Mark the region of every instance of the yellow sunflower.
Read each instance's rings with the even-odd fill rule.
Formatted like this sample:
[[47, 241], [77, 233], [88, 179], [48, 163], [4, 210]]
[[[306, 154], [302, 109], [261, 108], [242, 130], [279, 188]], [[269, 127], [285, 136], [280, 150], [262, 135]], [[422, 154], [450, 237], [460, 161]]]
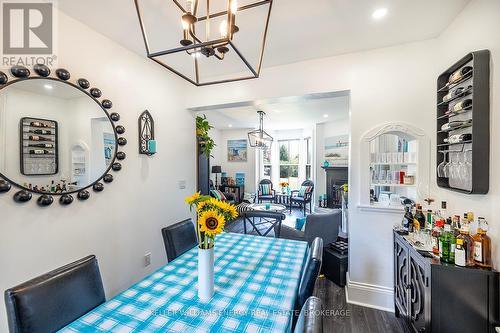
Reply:
[[213, 210], [208, 210], [202, 213], [199, 217], [198, 222], [200, 227], [200, 231], [205, 233], [208, 236], [213, 237], [218, 234], [219, 234], [223, 231], [225, 223], [225, 218], [216, 211], [212, 209]]
[[199, 192], [194, 193], [192, 196], [190, 196], [185, 198], [185, 202], [190, 205], [192, 204], [201, 197], [201, 193]]
[[226, 202], [222, 202], [219, 204], [219, 208], [221, 208], [224, 212], [229, 214], [233, 219], [237, 217], [238, 217], [238, 213], [236, 207], [233, 205]]
[[202, 201], [198, 203], [197, 208], [198, 213], [200, 213], [205, 207], [210, 205], [210, 200], [204, 200], [206, 201]]

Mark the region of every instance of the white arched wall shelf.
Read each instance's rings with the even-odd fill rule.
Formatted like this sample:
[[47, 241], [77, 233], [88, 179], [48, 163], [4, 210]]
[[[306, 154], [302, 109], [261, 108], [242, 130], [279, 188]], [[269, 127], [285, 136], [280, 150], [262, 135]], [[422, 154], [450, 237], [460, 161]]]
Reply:
[[391, 205], [387, 206], [370, 203], [371, 173], [370, 168], [372, 164], [371, 147], [371, 143], [385, 134], [392, 134], [416, 142], [418, 148], [416, 154], [416, 160], [412, 163], [416, 172], [415, 182], [416, 196], [414, 199], [420, 202], [429, 196], [430, 188], [430, 180], [431, 170], [430, 155], [431, 151], [430, 146], [430, 140], [423, 130], [405, 122], [391, 122], [378, 125], [363, 134], [360, 144], [360, 166], [359, 198], [358, 209], [366, 211], [374, 211], [382, 213], [395, 213], [400, 214], [403, 210], [403, 206]]

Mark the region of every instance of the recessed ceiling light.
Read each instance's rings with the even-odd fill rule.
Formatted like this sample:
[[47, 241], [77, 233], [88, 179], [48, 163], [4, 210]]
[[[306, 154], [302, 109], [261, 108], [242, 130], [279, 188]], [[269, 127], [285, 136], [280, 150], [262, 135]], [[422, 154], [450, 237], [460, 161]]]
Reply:
[[328, 118], [330, 116], [328, 114], [324, 114], [323, 116], [324, 118]]
[[49, 89], [49, 90], [53, 89], [53, 86], [48, 84], [45, 84], [44, 87], [45, 89]]
[[234, 126], [231, 124], [229, 124], [228, 127], [230, 127], [230, 128]]
[[378, 20], [382, 19], [383, 18], [387, 15], [388, 11], [388, 9], [386, 8], [378, 8], [380, 9], [376, 9], [372, 14], [372, 18]]

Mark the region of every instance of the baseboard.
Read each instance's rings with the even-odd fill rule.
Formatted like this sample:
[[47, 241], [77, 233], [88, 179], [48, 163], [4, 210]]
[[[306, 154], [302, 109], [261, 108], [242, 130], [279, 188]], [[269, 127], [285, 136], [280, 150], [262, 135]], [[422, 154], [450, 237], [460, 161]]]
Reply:
[[345, 288], [346, 294], [346, 299], [347, 303], [368, 307], [390, 312], [394, 312], [393, 289], [388, 287], [369, 284], [351, 281], [348, 272], [347, 274], [347, 284]]

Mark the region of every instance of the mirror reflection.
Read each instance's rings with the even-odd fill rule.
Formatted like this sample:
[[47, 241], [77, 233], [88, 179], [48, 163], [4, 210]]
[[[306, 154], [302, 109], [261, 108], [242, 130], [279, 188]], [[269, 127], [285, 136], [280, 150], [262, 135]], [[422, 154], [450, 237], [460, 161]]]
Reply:
[[33, 79], [14, 83], [0, 90], [0, 173], [11, 181], [33, 191], [56, 194], [77, 191], [90, 185], [102, 177], [114, 159], [116, 148], [116, 140], [112, 124], [102, 108], [90, 97], [75, 87], [62, 82], [46, 79]]

